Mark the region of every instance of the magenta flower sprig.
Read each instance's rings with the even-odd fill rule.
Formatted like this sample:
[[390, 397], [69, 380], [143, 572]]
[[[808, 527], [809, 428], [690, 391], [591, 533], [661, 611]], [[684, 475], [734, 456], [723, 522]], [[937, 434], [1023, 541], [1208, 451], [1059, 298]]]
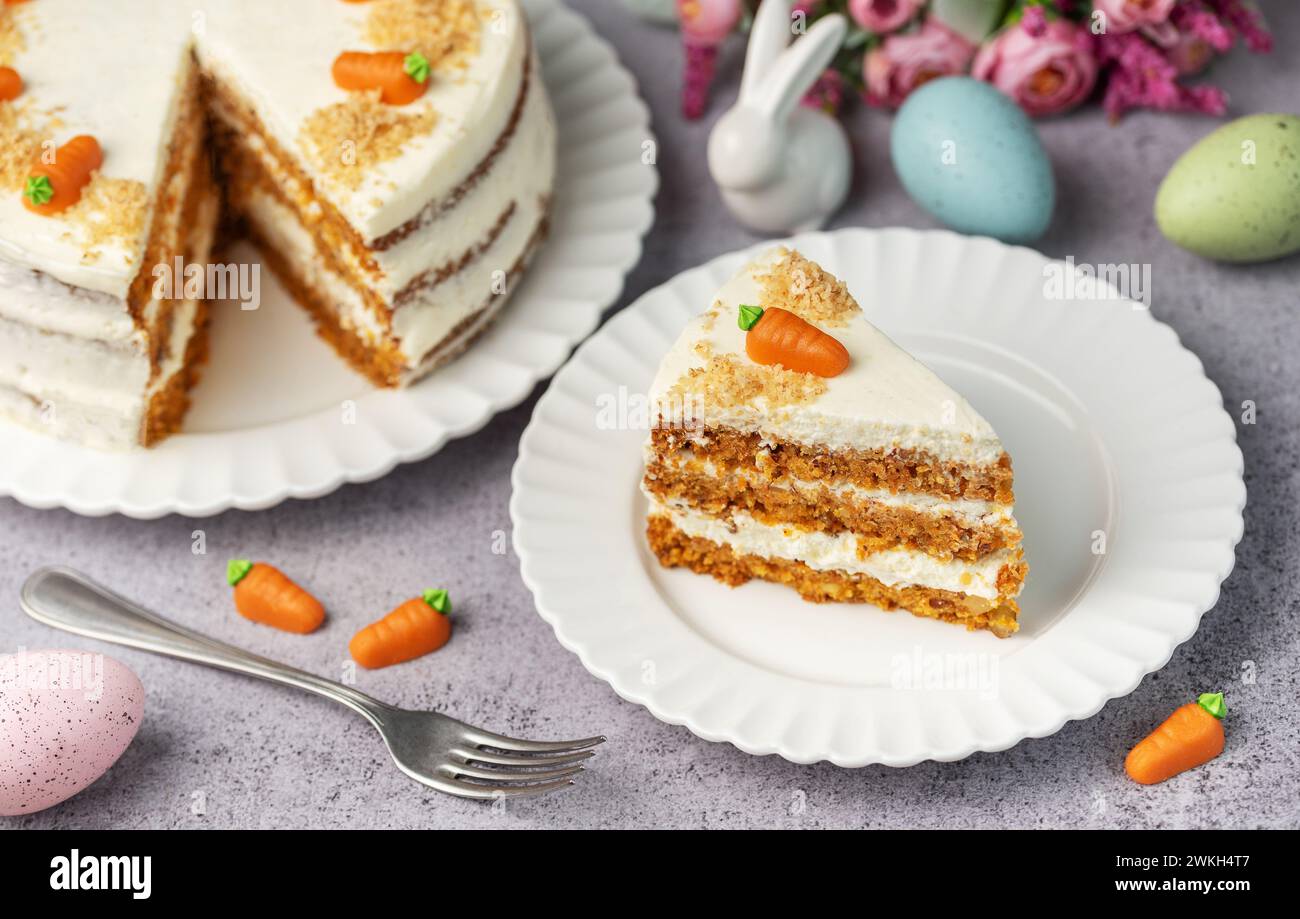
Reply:
[[682, 101], [683, 116], [691, 120], [701, 117], [706, 108], [710, 89], [714, 80], [719, 47], [740, 22], [743, 10], [741, 0], [677, 0], [677, 10], [681, 25], [684, 59]]
[[1220, 17], [1228, 22], [1242, 37], [1248, 49], [1256, 53], [1267, 53], [1273, 50], [1273, 38], [1266, 28], [1262, 15], [1256, 7], [1241, 0], [1208, 0]]
[[[1257, 53], [1271, 50], [1272, 40], [1255, 8], [1236, 0], [1184, 0], [1176, 4], [1166, 2], [1147, 6], [1142, 13], [1121, 21], [1122, 31], [1110, 30], [1093, 38], [1099, 61], [1108, 73], [1102, 105], [1113, 122], [1135, 107], [1166, 111], [1186, 111], [1218, 116], [1225, 114], [1228, 100], [1225, 91], [1212, 85], [1183, 85], [1178, 78], [1202, 71], [1215, 54], [1228, 52], [1239, 34], [1249, 49]], [[1120, 0], [1094, 0], [1098, 8], [1114, 4]]]
[[1188, 87], [1178, 83], [1179, 69], [1160, 47], [1146, 40], [1141, 32], [1119, 33], [1105, 33], [1094, 37], [1099, 61], [1109, 71], [1102, 105], [1110, 119], [1115, 122], [1127, 111], [1137, 108], [1147, 108], [1167, 112], [1186, 111], [1220, 116], [1226, 111], [1227, 95], [1216, 87], [1204, 85]]

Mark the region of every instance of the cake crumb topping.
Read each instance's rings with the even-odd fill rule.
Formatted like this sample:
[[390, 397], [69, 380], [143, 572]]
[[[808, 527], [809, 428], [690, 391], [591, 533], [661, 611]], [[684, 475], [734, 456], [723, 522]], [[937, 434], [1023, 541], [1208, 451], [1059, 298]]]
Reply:
[[25, 124], [19, 110], [11, 103], [0, 104], [0, 188], [9, 191], [20, 189], [41, 151], [42, 134]]
[[14, 58], [26, 48], [25, 40], [14, 19], [15, 10], [6, 5], [0, 5], [0, 65], [12, 65]]
[[351, 94], [347, 100], [316, 110], [303, 125], [300, 142], [309, 160], [323, 174], [350, 191], [359, 188], [370, 169], [379, 164], [397, 158], [411, 139], [431, 132], [437, 120], [436, 113], [430, 109], [413, 112], [398, 111], [380, 101], [378, 91]]
[[687, 396], [698, 396], [707, 407], [730, 408], [763, 399], [769, 409], [799, 405], [811, 402], [827, 391], [826, 380], [813, 375], [792, 371], [778, 365], [758, 365], [731, 354], [714, 354], [703, 342], [696, 347], [697, 353], [706, 360], [704, 366], [691, 369], [670, 390], [669, 396], [677, 400]]
[[435, 70], [445, 71], [461, 69], [479, 52], [481, 21], [477, 0], [373, 0], [365, 25], [365, 39], [378, 48], [417, 52], [423, 55]]
[[721, 300], [715, 299], [708, 310], [699, 318], [701, 331], [707, 334], [713, 330], [717, 319], [721, 313], [723, 306]]
[[807, 321], [832, 326], [844, 326], [856, 314], [860, 312], [860, 308], [843, 282], [800, 253], [782, 248], [783, 258], [772, 266], [766, 273], [756, 278], [762, 292], [761, 307], [781, 307]]
[[148, 207], [148, 193], [145, 185], [141, 181], [107, 177], [96, 173], [76, 204], [66, 211], [65, 218], [83, 231], [77, 238], [88, 247], [86, 261], [98, 261], [99, 254], [93, 247], [111, 243], [129, 250], [142, 243]]

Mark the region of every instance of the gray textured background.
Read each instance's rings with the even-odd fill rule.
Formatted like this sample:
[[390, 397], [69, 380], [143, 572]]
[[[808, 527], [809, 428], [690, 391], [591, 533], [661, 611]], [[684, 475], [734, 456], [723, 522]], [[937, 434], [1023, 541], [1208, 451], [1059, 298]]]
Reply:
[[[1002, 753], [900, 770], [876, 767], [853, 771], [750, 756], [659, 722], [585, 672], [536, 614], [512, 553], [493, 554], [493, 539], [508, 533], [509, 472], [536, 397], [426, 461], [399, 469], [381, 481], [257, 514], [231, 512], [209, 521], [89, 519], [0, 500], [0, 649], [107, 646], [54, 632], [22, 617], [15, 600], [23, 576], [40, 564], [74, 564], [174, 618], [251, 649], [326, 675], [338, 675], [347, 638], [404, 584], [446, 583], [457, 602], [456, 637], [446, 650], [421, 662], [361, 676], [360, 688], [401, 705], [445, 708], [463, 718], [521, 736], [570, 737], [602, 732], [610, 738], [588, 773], [568, 792], [498, 809], [428, 793], [395, 770], [368, 724], [328, 701], [123, 648], [110, 651], [137, 671], [148, 690], [144, 725], [118, 765], [84, 793], [35, 817], [0, 819], [0, 827], [864, 827], [1299, 826], [1300, 822], [1300, 591], [1295, 577], [1300, 554], [1300, 365], [1297, 328], [1300, 259], [1237, 269], [1203, 262], [1165, 243], [1149, 215], [1156, 185], [1177, 155], [1218, 123], [1202, 117], [1135, 114], [1112, 128], [1094, 107], [1040, 126], [1060, 181], [1059, 207], [1042, 251], [1091, 263], [1150, 262], [1154, 272], [1154, 310], [1200, 358], [1231, 408], [1250, 398], [1259, 406], [1258, 425], [1239, 426], [1249, 492], [1245, 536], [1218, 605], [1165, 668], [1093, 718]], [[677, 115], [678, 57], [675, 35], [635, 21], [614, 0], [571, 0], [618, 49], [654, 111], [663, 179], [656, 224], [618, 307], [683, 269], [753, 241], [727, 219], [701, 162], [708, 123], [687, 124]], [[1179, 781], [1142, 789], [1122, 777], [1121, 759], [1135, 733], [1201, 689], [1226, 688], [1231, 706], [1228, 749], [1220, 759]], [[233, 613], [221, 580], [225, 558], [237, 554], [274, 560], [329, 600], [334, 618], [317, 635], [298, 638], [251, 626]], [[1233, 115], [1300, 108], [1300, 3], [1266, 2], [1280, 50], [1268, 58], [1236, 51], [1211, 76], [1231, 92]], [[858, 181], [836, 226], [934, 226], [900, 190], [888, 162], [888, 116], [857, 110], [849, 121], [858, 160]], [[743, 48], [735, 39], [721, 62], [724, 73], [737, 71]], [[207, 557], [189, 552], [194, 528], [206, 530]], [[734, 75], [717, 90], [722, 101], [734, 93]]]

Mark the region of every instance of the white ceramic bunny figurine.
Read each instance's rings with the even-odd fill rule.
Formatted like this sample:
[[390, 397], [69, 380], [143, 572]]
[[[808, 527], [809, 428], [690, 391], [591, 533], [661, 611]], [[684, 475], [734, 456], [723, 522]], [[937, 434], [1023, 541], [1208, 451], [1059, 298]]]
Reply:
[[737, 220], [754, 231], [770, 233], [818, 229], [843, 202], [850, 184], [851, 156], [845, 132], [831, 115], [798, 104], [842, 46], [848, 24], [839, 14], [827, 15], [792, 43], [791, 0], [762, 0], [752, 25], [738, 103], [718, 120], [709, 138], [708, 166], [725, 202]]

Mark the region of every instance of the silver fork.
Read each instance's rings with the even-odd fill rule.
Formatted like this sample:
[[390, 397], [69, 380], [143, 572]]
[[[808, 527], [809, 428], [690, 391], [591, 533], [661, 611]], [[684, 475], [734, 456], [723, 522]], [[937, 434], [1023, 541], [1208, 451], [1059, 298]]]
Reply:
[[594, 755], [592, 749], [606, 739], [602, 736], [573, 741], [543, 742], [521, 740], [489, 732], [436, 712], [406, 710], [387, 705], [352, 688], [238, 649], [157, 616], [72, 570], [64, 568], [42, 568], [30, 576], [21, 590], [21, 606], [30, 617], [62, 630], [244, 674], [310, 691], [338, 702], [363, 715], [376, 727], [398, 767], [411, 777], [441, 792], [477, 800], [540, 794], [573, 784], [572, 777], [583, 771], [582, 761]]

